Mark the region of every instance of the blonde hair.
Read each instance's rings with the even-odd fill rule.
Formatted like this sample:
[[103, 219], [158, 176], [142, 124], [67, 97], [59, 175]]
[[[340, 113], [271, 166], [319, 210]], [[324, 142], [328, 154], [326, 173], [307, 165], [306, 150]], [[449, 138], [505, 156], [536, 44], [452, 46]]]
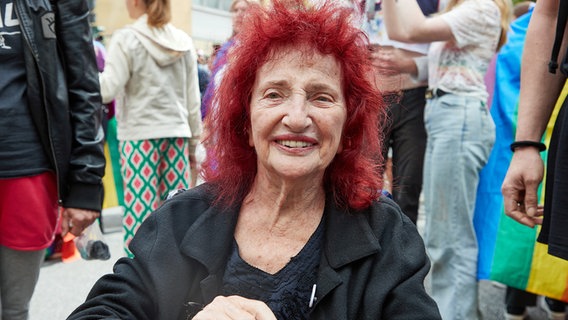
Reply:
[[[498, 7], [500, 12], [500, 35], [498, 44], [496, 50], [497, 52], [504, 45], [507, 39], [507, 35], [509, 28], [510, 23], [513, 17], [512, 13], [512, 9], [513, 5], [511, 0], [493, 0]], [[451, 10], [455, 7], [463, 2], [465, 0], [449, 0], [449, 1], [443, 12], [447, 12]]]
[[501, 13], [500, 23], [501, 27], [501, 32], [497, 48], [497, 52], [504, 45], [507, 40], [507, 35], [509, 28], [511, 22], [513, 18], [513, 5], [511, 0], [494, 0], [496, 4], [499, 8]]
[[171, 17], [170, 0], [143, 0], [146, 6], [146, 13], [148, 17], [147, 22], [149, 26], [157, 28], [161, 28], [171, 21]]

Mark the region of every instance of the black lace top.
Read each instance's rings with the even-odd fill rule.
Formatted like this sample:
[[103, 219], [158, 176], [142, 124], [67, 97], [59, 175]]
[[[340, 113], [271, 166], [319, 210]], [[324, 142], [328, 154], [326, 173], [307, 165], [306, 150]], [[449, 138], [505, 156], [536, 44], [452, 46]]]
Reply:
[[238, 295], [246, 298], [264, 301], [273, 312], [277, 319], [309, 319], [310, 306], [309, 305], [313, 287], [316, 282], [317, 273], [323, 243], [324, 231], [323, 222], [318, 227], [307, 243], [297, 256], [291, 258], [290, 262], [282, 269], [274, 275], [267, 273], [248, 264], [239, 256], [237, 244], [234, 240], [232, 253], [227, 264], [223, 279], [223, 295]]

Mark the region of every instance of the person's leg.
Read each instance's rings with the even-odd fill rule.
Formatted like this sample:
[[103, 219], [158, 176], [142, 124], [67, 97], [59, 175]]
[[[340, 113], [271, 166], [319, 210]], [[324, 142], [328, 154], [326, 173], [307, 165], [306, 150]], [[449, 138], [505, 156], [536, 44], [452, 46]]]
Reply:
[[425, 163], [425, 182], [424, 187], [426, 218], [425, 243], [432, 262], [431, 279], [431, 292], [439, 307], [443, 319], [461, 319], [474, 320], [478, 318], [477, 301], [477, 280], [476, 276], [478, 247], [473, 224], [473, 212], [475, 201], [475, 192], [479, 178], [479, 172], [486, 163], [495, 138], [493, 122], [481, 102], [453, 95], [449, 95], [432, 101], [425, 117], [425, 122], [428, 134], [428, 146], [430, 150]]
[[505, 319], [508, 320], [523, 319], [526, 314], [526, 308], [529, 306], [535, 306], [537, 297], [535, 294], [522, 290], [511, 287], [507, 287], [506, 291], [505, 300], [506, 308]]
[[[392, 93], [394, 94], [389, 94], [382, 96], [386, 106], [386, 116], [384, 121], [380, 121], [381, 126], [379, 130], [382, 136], [383, 141], [381, 153], [383, 157], [383, 163], [380, 164], [383, 168], [385, 182], [383, 188], [385, 190], [392, 194], [393, 192], [392, 186], [393, 182], [392, 167], [392, 154], [389, 156], [389, 151], [392, 146], [392, 136], [399, 118], [398, 110], [397, 106], [398, 102], [401, 98], [399, 94]], [[389, 157], [391, 157], [391, 161], [389, 163]]]
[[423, 169], [424, 157], [426, 146], [426, 134], [424, 126], [425, 87], [414, 89], [404, 90], [402, 99], [399, 104], [393, 105], [392, 108], [396, 108], [398, 117], [393, 125], [392, 142], [393, 154], [393, 197], [404, 213], [416, 224], [418, 215], [419, 199], [422, 188]]
[[549, 320], [566, 320], [566, 308], [567, 304], [565, 302], [547, 297], [541, 296], [538, 302], [539, 306], [545, 311]]
[[[425, 114], [425, 124], [428, 135], [427, 150], [424, 167], [424, 183], [423, 187], [426, 222], [424, 233], [424, 240], [432, 265], [430, 273], [430, 285], [431, 295], [437, 303], [443, 319], [455, 319], [457, 288], [457, 272], [455, 263], [458, 240], [455, 238], [468, 237], [472, 233], [459, 224], [457, 226], [451, 216], [457, 213], [453, 209], [453, 199], [457, 196], [453, 193], [461, 183], [457, 180], [456, 172], [459, 168], [457, 150], [461, 149], [459, 135], [456, 131], [454, 122], [461, 124], [463, 120], [463, 114], [457, 114], [457, 107], [452, 110], [442, 104], [437, 98], [429, 101]], [[469, 300], [474, 299], [470, 294], [459, 298]]]
[[24, 320], [28, 319], [29, 305], [36, 284], [38, 279], [41, 265], [45, 255], [45, 250], [29, 251], [22, 251], [14, 250], [0, 245], [0, 292], [2, 312], [0, 319], [7, 320]]
[[157, 198], [159, 201], [155, 207], [165, 200], [169, 192], [181, 189], [185, 189], [189, 188], [191, 175], [191, 169], [189, 161], [189, 138], [165, 138], [160, 140], [160, 156], [158, 168], [159, 168], [158, 179], [158, 193]]
[[58, 208], [57, 185], [55, 175], [49, 171], [37, 175], [5, 179], [0, 179], [0, 303], [2, 310], [0, 318], [5, 320], [22, 319], [27, 319], [30, 301], [37, 281], [41, 264], [46, 254], [45, 249], [52, 243], [58, 217]]
[[123, 219], [124, 239], [124, 247], [126, 255], [130, 257], [133, 256], [128, 247], [137, 230], [148, 215], [156, 208], [159, 201], [158, 190], [158, 179], [159, 139], [155, 140], [120, 141], [121, 157], [121, 171], [124, 187], [124, 194], [125, 210]]

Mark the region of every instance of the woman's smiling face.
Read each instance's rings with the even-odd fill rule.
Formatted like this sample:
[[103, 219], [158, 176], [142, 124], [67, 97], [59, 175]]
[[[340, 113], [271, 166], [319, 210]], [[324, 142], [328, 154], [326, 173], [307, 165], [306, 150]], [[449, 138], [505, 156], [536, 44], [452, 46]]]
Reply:
[[250, 106], [251, 128], [249, 135], [249, 144], [256, 149], [258, 173], [265, 173], [289, 180], [310, 178], [323, 179], [323, 174], [341, 148], [343, 127], [346, 120], [346, 104], [342, 89], [342, 75], [340, 65], [334, 57], [317, 53], [304, 53], [300, 50], [288, 48], [278, 52], [257, 71], [256, 80], [253, 86]]

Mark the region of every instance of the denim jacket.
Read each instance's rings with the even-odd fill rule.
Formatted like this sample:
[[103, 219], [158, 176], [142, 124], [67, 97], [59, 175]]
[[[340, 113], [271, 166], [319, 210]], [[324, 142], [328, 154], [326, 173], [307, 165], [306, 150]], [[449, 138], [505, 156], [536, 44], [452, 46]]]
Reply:
[[66, 207], [100, 210], [102, 203], [102, 179], [105, 163], [103, 148], [104, 135], [101, 127], [102, 107], [96, 62], [89, 21], [89, 9], [86, 0], [16, 0], [14, 4], [21, 28], [23, 39], [27, 81], [27, 93], [31, 115], [40, 135], [41, 142], [56, 173], [61, 204]]

